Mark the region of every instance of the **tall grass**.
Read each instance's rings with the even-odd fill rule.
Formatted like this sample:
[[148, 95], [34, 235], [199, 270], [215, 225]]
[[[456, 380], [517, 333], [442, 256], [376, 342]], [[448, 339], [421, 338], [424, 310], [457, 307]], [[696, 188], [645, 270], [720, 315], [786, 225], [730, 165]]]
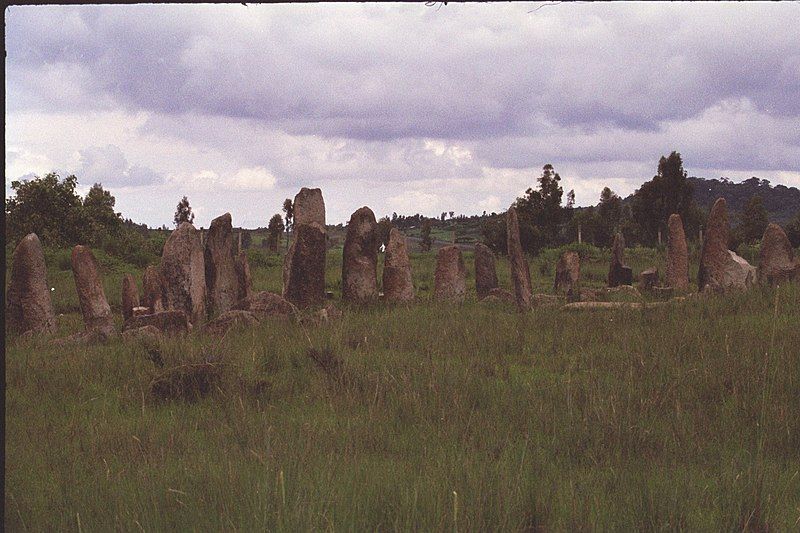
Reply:
[[[758, 288], [745, 293], [698, 298], [667, 307], [584, 312], [542, 307], [521, 315], [506, 307], [469, 301], [459, 306], [431, 303], [433, 255], [412, 256], [420, 303], [410, 307], [347, 309], [343, 319], [314, 327], [276, 319], [215, 339], [200, 335], [165, 339], [157, 345], [116, 342], [103, 346], [59, 348], [8, 340], [6, 363], [6, 457], [5, 526], [7, 530], [378, 530], [794, 530], [800, 523], [800, 419], [797, 414], [800, 379], [800, 287]], [[151, 383], [179, 367], [214, 360], [214, 387], [203, 398], [164, 398], [151, 393]], [[280, 263], [253, 269], [256, 289], [279, 290]], [[80, 329], [80, 319], [65, 297], [60, 322], [64, 332]], [[328, 288], [336, 293], [341, 257], [334, 254], [328, 261]], [[658, 257], [644, 251], [628, 254], [636, 272]], [[109, 272], [107, 295], [117, 301], [121, 274]], [[584, 273], [602, 273], [604, 258], [585, 262]], [[547, 290], [551, 281], [532, 266], [535, 286]], [[505, 265], [498, 267], [502, 285], [510, 286]]]

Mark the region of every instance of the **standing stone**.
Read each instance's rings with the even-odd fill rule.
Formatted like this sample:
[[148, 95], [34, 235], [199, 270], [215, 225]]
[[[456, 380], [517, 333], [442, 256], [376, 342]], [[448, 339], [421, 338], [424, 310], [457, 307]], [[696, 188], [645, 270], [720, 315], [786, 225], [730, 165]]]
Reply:
[[157, 313], [166, 310], [166, 284], [159, 268], [151, 265], [146, 268], [143, 277], [143, 305], [149, 309], [149, 313]]
[[671, 214], [668, 220], [668, 234], [666, 276], [666, 280], [667, 286], [677, 289], [684, 289], [688, 288], [689, 282], [688, 250], [681, 217], [677, 214]]
[[624, 264], [624, 253], [625, 243], [623, 233], [616, 233], [614, 239], [612, 249], [612, 256], [609, 269], [607, 281], [609, 287], [616, 287], [622, 285], [632, 285], [633, 279], [631, 267]]
[[128, 273], [124, 275], [122, 282], [122, 309], [123, 321], [126, 321], [132, 317], [134, 308], [139, 307], [139, 295], [137, 286], [133, 275]]
[[485, 298], [491, 290], [498, 287], [498, 282], [495, 265], [495, 258], [494, 254], [489, 247], [482, 243], [475, 244], [475, 274], [476, 292], [478, 300]]
[[303, 308], [323, 303], [325, 298], [326, 228], [315, 222], [294, 225], [294, 239], [284, 260], [284, 278], [283, 297], [290, 302], [298, 307]]
[[580, 278], [580, 258], [578, 253], [574, 251], [566, 251], [561, 254], [556, 265], [556, 272], [554, 284], [554, 290], [557, 292], [563, 292], [569, 295], [574, 295], [577, 291]]
[[730, 229], [727, 212], [726, 202], [724, 198], [718, 198], [715, 202], [708, 217], [707, 228], [703, 244], [698, 275], [698, 285], [701, 291], [708, 290], [723, 291], [733, 289], [743, 289], [753, 284], [756, 280], [757, 274], [755, 270], [747, 261], [728, 249]]
[[640, 272], [640, 289], [644, 291], [649, 291], [653, 289], [658, 285], [659, 279], [659, 273], [657, 267], [653, 267]]
[[87, 333], [98, 334], [102, 337], [112, 335], [114, 331], [113, 319], [110, 307], [105, 296], [98, 264], [92, 252], [87, 246], [78, 245], [73, 248], [71, 256], [71, 262], [76, 288]]
[[530, 309], [532, 301], [532, 293], [529, 264], [523, 253], [520, 238], [519, 223], [516, 208], [510, 206], [506, 215], [507, 237], [508, 254], [511, 273], [517, 305], [520, 310], [526, 310]]
[[220, 314], [230, 310], [239, 298], [239, 282], [236, 270], [233, 248], [233, 239], [231, 217], [230, 213], [226, 213], [211, 221], [205, 243], [204, 255], [205, 271], [205, 279], [207, 287], [207, 301], [210, 313]]
[[47, 283], [45, 259], [39, 238], [35, 233], [31, 233], [22, 239], [14, 250], [10, 280], [6, 300], [6, 318], [10, 330], [17, 333], [29, 332], [47, 334], [55, 332], [57, 328], [55, 316]]
[[237, 301], [252, 295], [252, 278], [248, 259], [245, 251], [241, 251], [238, 256], [235, 266], [236, 266], [236, 273], [238, 281], [238, 296]]
[[773, 284], [800, 278], [800, 260], [795, 260], [791, 244], [784, 230], [778, 224], [770, 223], [765, 230], [760, 247], [760, 258], [758, 270], [758, 281]]
[[386, 247], [383, 274], [383, 291], [385, 301], [399, 303], [414, 301], [414, 292], [410, 262], [407, 251], [407, 243], [405, 235], [396, 228], [391, 228], [388, 243]]
[[450, 245], [442, 248], [438, 251], [437, 258], [434, 281], [434, 299], [441, 301], [451, 301], [460, 302], [464, 300], [466, 293], [466, 270], [465, 265], [461, 251], [458, 246]]
[[199, 233], [190, 222], [183, 222], [170, 236], [164, 246], [161, 265], [161, 272], [166, 283], [167, 309], [183, 310], [194, 325], [201, 325], [206, 319], [206, 286], [203, 248], [200, 244]]
[[295, 197], [293, 206], [294, 212], [294, 222], [295, 226], [308, 223], [316, 223], [325, 228], [326, 223], [325, 210], [325, 206], [322, 194], [321, 189], [317, 188], [311, 189], [303, 187]]
[[342, 300], [358, 303], [364, 303], [377, 299], [377, 251], [378, 247], [377, 224], [373, 211], [365, 206], [354, 212], [349, 219], [343, 251], [342, 276]]

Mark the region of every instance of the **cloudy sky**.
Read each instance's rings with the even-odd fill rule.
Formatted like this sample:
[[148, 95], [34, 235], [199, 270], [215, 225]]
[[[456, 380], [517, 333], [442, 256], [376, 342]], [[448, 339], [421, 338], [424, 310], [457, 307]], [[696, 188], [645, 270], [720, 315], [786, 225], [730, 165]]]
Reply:
[[565, 192], [574, 188], [578, 205], [594, 204], [606, 184], [624, 197], [653, 176], [660, 156], [679, 150], [690, 176], [739, 180], [754, 176], [800, 187], [800, 2], [745, 4], [638, 4], [566, 3], [552, 6], [541, 3], [414, 5], [409, 4], [13, 6], [6, 9], [6, 196], [14, 179], [55, 170], [78, 175], [82, 193], [95, 181], [111, 190], [123, 215], [153, 226], [170, 225], [178, 199], [187, 194], [201, 226], [228, 210], [242, 227], [262, 227], [301, 186], [322, 187], [330, 222], [345, 222], [356, 208], [368, 204], [378, 216], [390, 213], [435, 215], [443, 211], [470, 214], [503, 210], [534, 181], [548, 162], [560, 173]]

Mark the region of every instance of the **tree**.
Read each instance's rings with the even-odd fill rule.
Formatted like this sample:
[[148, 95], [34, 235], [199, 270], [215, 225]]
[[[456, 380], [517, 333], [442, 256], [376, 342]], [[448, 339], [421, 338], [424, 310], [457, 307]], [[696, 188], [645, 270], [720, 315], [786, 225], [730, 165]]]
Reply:
[[447, 214], [446, 212], [442, 212], [440, 216], [440, 218], [442, 222], [445, 221]]
[[743, 211], [740, 227], [740, 234], [743, 241], [748, 244], [752, 244], [761, 239], [769, 221], [766, 210], [764, 207], [762, 198], [758, 195], [753, 195]]
[[449, 218], [452, 219], [454, 215], [454, 211], [449, 211]]
[[792, 246], [796, 248], [800, 246], [800, 211], [798, 211], [794, 218], [786, 225], [785, 231], [787, 235]]
[[95, 183], [90, 189], [83, 201], [82, 220], [83, 218], [87, 244], [98, 246], [109, 238], [119, 238], [118, 232], [122, 225], [121, 213], [114, 212], [115, 199], [109, 191], [104, 190], [101, 184]]
[[671, 214], [676, 213], [680, 215], [687, 227], [687, 232], [692, 233], [696, 228], [691, 227], [692, 218], [690, 211], [693, 201], [692, 197], [693, 189], [692, 185], [687, 179], [687, 174], [683, 167], [681, 155], [674, 151], [667, 157], [662, 156], [659, 160], [657, 174], [649, 181], [644, 183], [633, 195], [632, 207], [632, 219], [639, 227], [639, 236], [643, 243], [651, 245], [655, 243], [659, 230], [665, 230], [667, 220]]
[[501, 255], [507, 254], [507, 242], [506, 219], [505, 213], [499, 214], [492, 214], [482, 221], [481, 228], [484, 243], [496, 254]]
[[574, 208], [575, 200], [575, 195], [574, 188], [567, 193], [567, 197], [565, 207], [566, 209], [570, 210]]
[[177, 205], [176, 210], [174, 217], [174, 222], [176, 227], [185, 222], [193, 223], [195, 216], [189, 204], [189, 201], [185, 195]]
[[55, 246], [63, 246], [76, 244], [82, 240], [84, 229], [82, 221], [82, 199], [76, 194], [77, 178], [74, 174], [61, 180], [57, 173], [51, 172], [42, 177], [34, 176], [32, 180], [11, 181], [11, 188], [14, 192], [14, 196], [7, 198], [5, 204], [6, 226], [6, 243], [16, 242], [29, 233], [36, 233], [44, 245]]
[[268, 233], [268, 242], [270, 251], [277, 253], [280, 242], [280, 236], [285, 228], [281, 215], [276, 213], [270, 219], [267, 227]]
[[431, 223], [429, 219], [425, 219], [422, 223], [421, 232], [421, 241], [420, 246], [423, 251], [429, 251], [432, 245], [431, 232]]
[[601, 193], [600, 200], [596, 212], [597, 219], [595, 227], [594, 240], [595, 244], [603, 246], [610, 246], [613, 240], [614, 234], [619, 228], [622, 212], [622, 201], [620, 197], [612, 191], [609, 187], [605, 187]]
[[551, 164], [545, 164], [542, 174], [538, 179], [539, 189], [528, 188], [524, 197], [516, 199], [515, 206], [518, 211], [520, 227], [520, 239], [524, 250], [533, 254], [543, 247], [555, 243], [563, 213], [561, 205], [563, 190], [559, 183], [561, 178]]
[[391, 221], [387, 215], [378, 220], [377, 227], [377, 238], [378, 246], [386, 246], [388, 245], [390, 230], [391, 232], [392, 225]]

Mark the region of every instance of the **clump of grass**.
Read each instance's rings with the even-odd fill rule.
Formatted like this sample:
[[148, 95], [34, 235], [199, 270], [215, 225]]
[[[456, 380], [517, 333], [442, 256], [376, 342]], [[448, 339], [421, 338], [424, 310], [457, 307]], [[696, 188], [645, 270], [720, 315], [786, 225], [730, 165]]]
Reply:
[[216, 390], [220, 390], [221, 376], [221, 365], [213, 363], [190, 363], [171, 368], [154, 379], [150, 385], [150, 396], [163, 402], [167, 400], [176, 401], [195, 402], [207, 396]]

